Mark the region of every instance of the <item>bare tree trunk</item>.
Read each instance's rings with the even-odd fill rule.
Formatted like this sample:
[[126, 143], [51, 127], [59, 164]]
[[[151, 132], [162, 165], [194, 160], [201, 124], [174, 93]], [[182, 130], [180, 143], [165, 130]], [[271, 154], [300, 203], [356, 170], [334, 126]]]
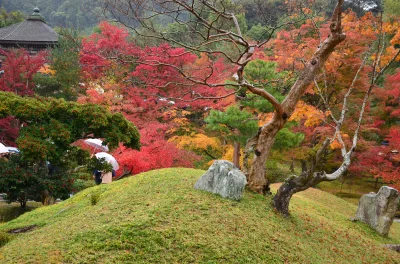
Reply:
[[[375, 58], [370, 87], [365, 95], [358, 118], [357, 127], [353, 136], [352, 145], [349, 151], [347, 151], [345, 143], [343, 142], [340, 130], [344, 120], [347, 109], [348, 99], [358, 75], [365, 61], [361, 65], [350, 86], [350, 87], [343, 100], [343, 104], [341, 114], [339, 119], [337, 119], [331, 114], [332, 118], [336, 124], [335, 130], [336, 130], [335, 136], [342, 146], [341, 150], [343, 159], [341, 166], [337, 170], [330, 174], [323, 171], [318, 172], [314, 172], [318, 164], [331, 141], [328, 137], [318, 151], [312, 161], [310, 166], [307, 171], [302, 173], [299, 177], [293, 176], [285, 181], [281, 186], [273, 199], [273, 205], [277, 212], [287, 217], [289, 214], [289, 205], [291, 197], [296, 193], [307, 189], [314, 186], [320, 182], [325, 181], [331, 181], [340, 178], [347, 170], [351, 163], [351, 157], [356, 147], [358, 139], [358, 134], [362, 121], [365, 108], [369, 97], [377, 79], [394, 60], [398, 56], [400, 55], [400, 49], [392, 58], [389, 63], [379, 71], [375, 77], [375, 68], [379, 59], [380, 55]], [[378, 53], [379, 51], [379, 45], [378, 46]]]
[[20, 203], [21, 208], [26, 208], [27, 198], [26, 194], [25, 192], [21, 192], [19, 197], [18, 200]]
[[[330, 139], [326, 139], [321, 147], [318, 151], [313, 159], [309, 169], [307, 171], [303, 171], [299, 177], [295, 176], [295, 175], [289, 178], [281, 185], [273, 199], [273, 205], [276, 211], [286, 217], [289, 216], [289, 206], [290, 200], [293, 195], [298, 192], [303, 191], [317, 184], [322, 181], [333, 180], [332, 175], [327, 175], [324, 171], [320, 172], [314, 172], [315, 169], [325, 152], [330, 143]], [[350, 164], [350, 159], [346, 159], [342, 166], [337, 170], [343, 172]]]
[[273, 144], [277, 133], [281, 127], [273, 122], [274, 118], [270, 123], [263, 127], [259, 136], [257, 144], [253, 154], [255, 154], [253, 160], [250, 170], [248, 181], [249, 188], [253, 191], [258, 193], [265, 194], [269, 191], [269, 184], [266, 177], [266, 161], [268, 157]]
[[240, 169], [240, 143], [235, 141], [234, 144], [233, 160], [233, 164], [238, 168]]
[[298, 177], [293, 176], [287, 180], [281, 185], [273, 199], [273, 205], [277, 212], [286, 217], [290, 216], [289, 215], [289, 206], [290, 200], [293, 195], [298, 192], [303, 191], [321, 182], [326, 180], [324, 172], [316, 172], [312, 177], [308, 177], [307, 172]]
[[295, 163], [294, 165], [295, 162], [293, 157], [291, 163], [290, 167], [290, 171], [293, 173], [294, 173], [294, 169]]
[[[255, 153], [249, 177], [249, 188], [253, 191], [259, 193], [265, 193], [265, 191], [269, 189], [269, 185], [265, 176], [265, 164], [277, 133], [283, 126], [294, 111], [298, 102], [304, 94], [309, 85], [312, 83], [318, 71], [322, 68], [326, 61], [334, 50], [335, 47], [345, 39], [345, 34], [342, 33], [341, 20], [341, 8], [344, 0], [339, 0], [331, 19], [330, 29], [331, 33], [318, 47], [311, 59], [307, 62], [300, 76], [294, 84], [289, 92], [289, 93], [280, 106], [282, 108], [275, 107], [276, 112], [275, 113], [273, 119], [263, 126], [255, 149]], [[247, 87], [250, 91], [251, 91], [251, 87]]]
[[260, 128], [256, 135], [255, 135], [251, 138], [247, 140], [246, 145], [244, 150], [243, 165], [242, 171], [246, 176], [248, 182], [249, 180], [250, 168], [249, 164], [249, 160], [252, 154], [253, 152], [254, 154], [254, 148], [257, 144], [259, 136], [261, 132], [261, 128]]
[[307, 170], [307, 164], [306, 160], [300, 160], [301, 164], [302, 172], [307, 172], [308, 168]]

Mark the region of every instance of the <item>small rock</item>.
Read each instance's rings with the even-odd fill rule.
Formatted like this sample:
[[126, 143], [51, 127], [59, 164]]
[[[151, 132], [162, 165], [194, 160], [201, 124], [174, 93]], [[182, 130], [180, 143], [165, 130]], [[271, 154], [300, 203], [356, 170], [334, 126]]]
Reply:
[[399, 203], [399, 193], [396, 189], [385, 186], [382, 186], [377, 194], [373, 193], [366, 194], [361, 197], [359, 203], [355, 218], [355, 220], [358, 220], [368, 224], [379, 233], [382, 235], [387, 236], [394, 219], [395, 214]]
[[228, 161], [224, 160], [216, 160], [204, 175], [201, 176], [199, 180], [195, 183], [194, 187], [195, 189], [202, 190], [216, 194], [219, 194], [221, 197], [233, 200], [241, 200], [244, 188], [247, 183], [245, 175], [232, 163]]
[[382, 246], [388, 249], [396, 251], [400, 253], [400, 244], [385, 244]]

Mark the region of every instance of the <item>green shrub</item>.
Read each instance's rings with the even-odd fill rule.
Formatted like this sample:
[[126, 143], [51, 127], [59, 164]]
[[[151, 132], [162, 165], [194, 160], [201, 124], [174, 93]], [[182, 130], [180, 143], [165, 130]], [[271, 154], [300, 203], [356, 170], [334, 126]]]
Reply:
[[77, 179], [74, 182], [74, 183], [72, 187], [75, 194], [76, 193], [85, 189], [91, 187], [95, 186], [95, 183], [93, 179], [89, 180]]
[[90, 200], [91, 205], [96, 205], [100, 199], [100, 196], [101, 194], [97, 192], [94, 192], [88, 195]]

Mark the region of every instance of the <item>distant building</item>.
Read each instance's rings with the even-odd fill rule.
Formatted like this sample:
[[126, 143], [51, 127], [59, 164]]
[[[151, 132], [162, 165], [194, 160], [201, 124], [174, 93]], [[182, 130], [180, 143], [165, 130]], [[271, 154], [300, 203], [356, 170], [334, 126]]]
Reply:
[[28, 17], [25, 21], [11, 25], [6, 27], [0, 28], [0, 48], [6, 49], [13, 48], [23, 48], [27, 49], [31, 53], [36, 53], [37, 51], [49, 48], [53, 48], [57, 44], [58, 40], [58, 34], [50, 27], [46, 23], [43, 17], [41, 16], [39, 8], [36, 7], [33, 14]]

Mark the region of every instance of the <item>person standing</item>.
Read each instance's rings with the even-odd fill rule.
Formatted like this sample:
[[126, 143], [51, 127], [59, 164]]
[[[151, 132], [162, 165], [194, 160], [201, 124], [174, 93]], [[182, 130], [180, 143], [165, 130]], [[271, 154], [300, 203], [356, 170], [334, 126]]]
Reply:
[[95, 181], [96, 185], [98, 185], [102, 183], [102, 172], [98, 170], [94, 170], [93, 174], [93, 178]]
[[104, 173], [103, 171], [102, 176], [102, 182], [100, 183], [104, 184], [111, 183], [112, 181], [112, 172], [110, 171], [111, 172], [106, 172]]

